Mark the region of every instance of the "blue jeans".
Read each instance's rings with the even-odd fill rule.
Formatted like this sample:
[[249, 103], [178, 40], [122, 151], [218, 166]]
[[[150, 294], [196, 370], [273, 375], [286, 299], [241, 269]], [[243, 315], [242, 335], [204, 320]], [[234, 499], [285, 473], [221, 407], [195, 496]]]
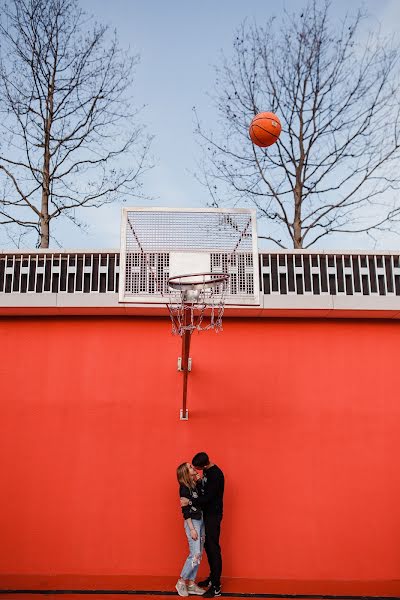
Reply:
[[205, 532], [203, 519], [200, 520], [192, 519], [192, 526], [196, 529], [198, 536], [198, 540], [193, 540], [191, 536], [190, 529], [186, 521], [184, 525], [189, 547], [189, 555], [184, 564], [180, 577], [186, 580], [195, 580], [202, 556], [205, 538]]

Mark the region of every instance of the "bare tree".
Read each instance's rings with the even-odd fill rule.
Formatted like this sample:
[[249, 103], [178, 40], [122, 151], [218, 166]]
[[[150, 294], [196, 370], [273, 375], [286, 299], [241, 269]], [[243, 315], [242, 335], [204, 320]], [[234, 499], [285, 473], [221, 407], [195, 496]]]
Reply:
[[[214, 204], [248, 202], [256, 206], [260, 216], [268, 220], [263, 237], [282, 247], [306, 248], [328, 235], [337, 232], [357, 233], [392, 229], [399, 216], [399, 203], [395, 199], [395, 191], [399, 189], [400, 171], [398, 48], [388, 40], [381, 41], [377, 35], [360, 36], [364, 14], [360, 11], [353, 17], [346, 17], [335, 31], [329, 24], [329, 1], [321, 3], [315, 0], [294, 16], [285, 13], [281, 28], [273, 18], [264, 27], [245, 23], [238, 29], [232, 56], [217, 69], [215, 100], [224, 134], [209, 134], [197, 119], [197, 130], [206, 152], [203, 181], [209, 187]], [[264, 111], [273, 111], [280, 117], [283, 128], [279, 143], [266, 149], [257, 148], [249, 141], [248, 128], [253, 116]]]
[[0, 198], [0, 223], [19, 235], [35, 231], [40, 248], [48, 248], [51, 236], [50, 224], [59, 217], [66, 217], [81, 227], [77, 209], [81, 207], [96, 207], [140, 192], [140, 176], [147, 166], [149, 140], [141, 126], [135, 123], [138, 111], [131, 108], [129, 94], [133, 73], [139, 57], [130, 55], [119, 48], [115, 34], [110, 34], [107, 27], [92, 22], [78, 6], [76, 0], [13, 0], [3, 9], [0, 26], [1, 55], [0, 72], [0, 127], [1, 131], [0, 164], [3, 192]]

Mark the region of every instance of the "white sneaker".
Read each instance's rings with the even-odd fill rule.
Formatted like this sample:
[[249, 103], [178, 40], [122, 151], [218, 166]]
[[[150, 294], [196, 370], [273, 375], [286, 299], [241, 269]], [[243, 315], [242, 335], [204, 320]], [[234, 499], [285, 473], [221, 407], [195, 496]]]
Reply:
[[187, 590], [190, 596], [191, 595], [202, 595], [204, 594], [206, 590], [201, 588], [196, 584], [192, 584], [187, 586]]
[[186, 584], [186, 583], [181, 580], [178, 580], [175, 586], [179, 596], [183, 597], [187, 597], [188, 595], [188, 590]]

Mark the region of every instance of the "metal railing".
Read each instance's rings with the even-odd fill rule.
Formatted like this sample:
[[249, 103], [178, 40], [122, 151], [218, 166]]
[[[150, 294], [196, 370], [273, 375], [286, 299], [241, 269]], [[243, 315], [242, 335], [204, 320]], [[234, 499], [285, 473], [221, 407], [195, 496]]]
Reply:
[[281, 251], [260, 254], [261, 286], [264, 294], [293, 295], [321, 295], [325, 294], [333, 296], [343, 295], [348, 296], [360, 295], [364, 296], [377, 295], [381, 296], [400, 295], [400, 253], [339, 253], [296, 251]]
[[18, 294], [33, 293], [39, 294], [64, 292], [69, 294], [82, 293], [118, 293], [119, 263], [119, 252], [65, 252], [37, 251], [26, 253], [0, 253], [0, 293], [14, 293]]
[[[292, 251], [262, 252], [259, 256], [260, 284], [263, 295], [298, 295], [365, 296], [400, 296], [400, 253], [326, 252]], [[66, 251], [36, 251], [29, 252], [0, 252], [0, 294], [52, 294], [56, 293], [79, 294], [99, 293], [104, 294], [118, 294], [119, 276], [119, 251], [82, 252]], [[150, 276], [148, 280], [150, 301], [154, 285]]]

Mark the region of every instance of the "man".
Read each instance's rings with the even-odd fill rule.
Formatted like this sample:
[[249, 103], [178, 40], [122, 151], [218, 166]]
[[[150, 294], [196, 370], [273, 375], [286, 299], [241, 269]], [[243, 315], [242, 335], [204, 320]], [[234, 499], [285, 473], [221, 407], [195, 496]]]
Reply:
[[[208, 455], [204, 452], [200, 452], [193, 457], [192, 464], [195, 468], [203, 470], [202, 487], [202, 495], [200, 495], [196, 503], [202, 507], [205, 527], [205, 549], [210, 568], [210, 575], [206, 580], [199, 582], [199, 586], [204, 587], [208, 587], [207, 591], [203, 594], [203, 598], [211, 598], [221, 596], [221, 583], [222, 563], [221, 550], [219, 541], [220, 535], [220, 529], [223, 512], [224, 476], [220, 468], [216, 465], [210, 462]], [[185, 506], [191, 503], [185, 498], [181, 498], [181, 506]]]

